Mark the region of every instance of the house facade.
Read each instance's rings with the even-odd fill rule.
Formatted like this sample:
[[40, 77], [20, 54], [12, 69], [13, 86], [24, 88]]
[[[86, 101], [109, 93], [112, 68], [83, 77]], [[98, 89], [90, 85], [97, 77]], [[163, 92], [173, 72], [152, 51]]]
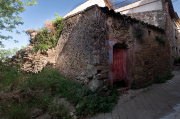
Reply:
[[173, 68], [173, 64], [174, 60], [178, 58], [180, 49], [178, 48], [180, 47], [179, 42], [180, 40], [178, 34], [179, 30], [178, 32], [179, 27], [178, 24], [179, 18], [177, 14], [178, 13], [175, 13], [171, 0], [141, 0], [131, 3], [128, 4], [124, 6], [122, 5], [124, 2], [119, 3], [115, 5], [114, 5], [116, 9], [114, 10], [117, 12], [121, 12], [119, 13], [124, 14], [145, 22], [162, 28], [166, 30], [166, 37], [169, 43], [170, 50], [171, 56], [171, 61], [170, 59], [171, 64], [171, 68]]
[[[152, 82], [157, 75], [164, 75], [169, 72], [171, 67], [170, 60], [170, 50], [168, 41], [163, 44], [156, 41], [156, 36], [166, 38], [166, 30], [158, 26], [153, 25], [136, 19], [129, 16], [123, 15], [115, 11], [108, 7], [100, 7], [97, 5], [93, 5], [74, 14], [65, 17], [65, 25], [64, 27], [56, 48], [58, 56], [56, 62], [56, 66], [62, 74], [68, 77], [86, 85], [93, 90], [98, 88], [105, 89], [117, 82], [125, 82], [126, 86], [130, 88], [130, 84], [134, 81], [138, 86], [144, 85], [142, 84]], [[135, 37], [139, 34], [138, 30], [142, 31], [141, 34], [142, 37]]]

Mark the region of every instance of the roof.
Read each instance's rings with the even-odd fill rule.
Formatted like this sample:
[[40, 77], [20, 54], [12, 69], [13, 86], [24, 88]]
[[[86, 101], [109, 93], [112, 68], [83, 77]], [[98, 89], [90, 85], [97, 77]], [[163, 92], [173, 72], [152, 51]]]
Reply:
[[69, 16], [65, 18], [65, 20], [70, 18], [79, 14], [82, 14], [87, 11], [94, 8], [95, 7], [102, 10], [103, 11], [114, 16], [122, 18], [125, 20], [130, 21], [132, 24], [132, 22], [135, 23], [139, 23], [140, 22], [142, 24], [154, 29], [156, 29], [164, 32], [164, 29], [154, 25], [147, 23], [146, 23], [143, 21], [141, 21], [137, 19], [133, 18], [129, 16], [127, 16], [123, 14], [119, 13], [121, 12], [116, 12], [113, 10], [109, 10], [109, 8], [107, 7], [99, 7], [98, 5], [95, 5], [91, 6], [82, 11], [79, 12]]

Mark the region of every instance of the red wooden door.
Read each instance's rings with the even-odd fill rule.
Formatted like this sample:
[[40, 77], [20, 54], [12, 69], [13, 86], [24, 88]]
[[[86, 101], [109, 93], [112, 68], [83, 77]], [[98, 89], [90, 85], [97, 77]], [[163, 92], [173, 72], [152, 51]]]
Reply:
[[113, 77], [114, 81], [120, 80], [118, 81], [120, 81], [125, 79], [126, 75], [126, 50], [124, 49], [118, 49], [114, 48], [113, 51]]

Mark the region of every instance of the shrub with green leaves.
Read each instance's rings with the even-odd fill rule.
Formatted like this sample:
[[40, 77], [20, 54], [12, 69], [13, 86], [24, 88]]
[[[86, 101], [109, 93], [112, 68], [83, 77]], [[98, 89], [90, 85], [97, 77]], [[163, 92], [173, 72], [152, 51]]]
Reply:
[[145, 26], [144, 26], [139, 22], [138, 24], [134, 24], [133, 27], [132, 32], [134, 37], [138, 39], [136, 40], [139, 40], [142, 44], [143, 42], [143, 37], [145, 33]]
[[168, 80], [172, 79], [174, 76], [171, 72], [167, 73], [166, 75], [162, 76], [156, 76], [156, 77], [154, 81], [154, 83], [164, 83]]
[[98, 91], [91, 91], [86, 87], [81, 84], [75, 81], [64, 78], [56, 69], [45, 69], [45, 70], [38, 74], [33, 75], [29, 78], [26, 81], [21, 87], [24, 89], [29, 88], [32, 90], [49, 90], [49, 88], [52, 92], [51, 93], [52, 96], [57, 95], [58, 95], [59, 98], [64, 98], [71, 103], [76, 107], [77, 115], [78, 116], [84, 116], [88, 114], [92, 114], [92, 115], [99, 112], [106, 112], [110, 111], [117, 102], [118, 98], [118, 94], [116, 89], [112, 90], [111, 92], [111, 96], [107, 96], [104, 94], [100, 94], [100, 92]]
[[51, 33], [49, 33], [47, 28], [43, 28], [39, 29], [39, 31], [37, 37], [36, 36], [37, 40], [35, 42], [34, 47], [34, 51], [37, 52], [38, 50], [45, 51], [51, 48], [57, 47], [56, 46], [58, 39], [56, 39], [54, 35]]
[[64, 18], [60, 17], [56, 12], [55, 15], [56, 16], [53, 21], [53, 25], [54, 25], [57, 32], [56, 37], [56, 39], [60, 39], [59, 38], [64, 26]]
[[12, 49], [0, 49], [0, 60], [3, 61], [8, 60], [6, 59], [13, 57], [11, 56], [15, 55], [18, 50], [18, 48], [14, 48]]
[[[68, 79], [64, 77], [55, 69], [51, 68], [47, 68], [38, 74], [26, 75], [19, 72], [17, 70], [7, 66], [0, 67], [0, 72], [3, 72], [3, 74], [0, 73], [0, 90], [3, 86], [16, 85], [16, 89], [21, 90], [15, 94], [20, 96], [18, 97], [22, 97], [20, 103], [17, 99], [13, 100], [8, 100], [8, 106], [0, 102], [0, 115], [6, 118], [15, 119], [26, 119], [32, 117], [31, 113], [35, 109], [41, 109], [44, 113], [48, 113], [54, 118], [60, 118], [71, 119], [68, 108], [64, 105], [62, 103], [58, 103], [58, 100], [62, 99], [62, 98], [71, 103], [75, 107], [77, 117], [82, 118], [86, 117], [88, 115], [92, 115], [101, 112], [107, 112], [112, 110], [113, 106], [117, 103], [118, 99], [118, 94], [116, 89], [111, 89], [110, 95], [106, 95], [106, 94], [99, 91], [91, 91], [85, 86], [73, 80]], [[53, 99], [57, 99], [56, 103]], [[21, 81], [21, 83], [18, 82]]]
[[[56, 13], [55, 16], [56, 16], [52, 22], [50, 21], [52, 20], [48, 20], [44, 23], [46, 24], [45, 27], [41, 28], [39, 28], [38, 33], [33, 42], [34, 42], [34, 51], [37, 52], [38, 50], [42, 51], [46, 51], [51, 48], [55, 48], [59, 39], [59, 38], [64, 26], [64, 19], [61, 17]], [[26, 31], [27, 35], [28, 33], [29, 35], [30, 31]], [[34, 30], [30, 30], [32, 31]]]
[[18, 70], [19, 67], [18, 66], [14, 66], [12, 67], [7, 65], [7, 63], [0, 61], [0, 90], [2, 90], [9, 86], [13, 87], [14, 86], [18, 85], [19, 80], [20, 80], [24, 79], [27, 75], [20, 72]]
[[166, 40], [164, 37], [159, 36], [155, 36], [155, 39], [158, 43], [165, 44]]

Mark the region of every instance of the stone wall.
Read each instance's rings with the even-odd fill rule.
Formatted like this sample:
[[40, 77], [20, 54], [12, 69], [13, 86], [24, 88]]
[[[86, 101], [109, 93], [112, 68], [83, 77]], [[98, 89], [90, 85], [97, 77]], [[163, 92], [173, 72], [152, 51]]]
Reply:
[[174, 49], [175, 51], [174, 47], [175, 49], [174, 44], [175, 46], [173, 39], [173, 22], [170, 15], [169, 10], [169, 8], [168, 3], [165, 8], [167, 13], [167, 19], [166, 30], [166, 34], [167, 42], [169, 43], [170, 55], [170, 59], [171, 69], [173, 69], [173, 67], [175, 56]]
[[138, 85], [142, 85], [146, 83], [152, 82], [155, 78], [157, 76], [159, 76], [167, 74], [170, 70], [170, 53], [169, 44], [167, 40], [165, 44], [158, 43], [155, 39], [155, 36], [161, 36], [165, 38], [165, 32], [160, 32], [160, 31], [149, 28], [147, 28], [145, 36], [143, 38], [144, 42], [142, 43], [141, 43], [137, 40], [135, 40], [134, 45], [134, 68], [133, 72], [135, 81]]
[[118, 47], [122, 49], [126, 49], [126, 78], [125, 83], [126, 81], [127, 86], [129, 86], [129, 81], [130, 83], [132, 79], [132, 75], [133, 57], [133, 53], [132, 51], [133, 47], [132, 45], [133, 39], [131, 39], [131, 35], [132, 36], [130, 32], [130, 24], [131, 24], [129, 19], [119, 14], [115, 14], [113, 11], [108, 13], [108, 17], [106, 22], [108, 26], [109, 40], [109, 70], [110, 68], [109, 75], [109, 79], [112, 86], [115, 81], [117, 80], [115, 79], [114, 78], [113, 60], [113, 46], [117, 44], [119, 45]]
[[107, 25], [105, 22], [106, 16], [107, 15], [99, 11], [96, 6], [92, 6], [84, 11], [73, 16], [71, 16], [65, 19], [65, 25], [57, 45], [57, 52], [58, 56], [57, 61], [57, 67], [62, 74], [72, 79], [74, 79], [81, 83], [88, 85], [92, 90], [98, 87], [104, 87], [102, 86], [108, 84], [108, 74], [107, 76], [108, 70], [108, 34]]
[[[122, 15], [116, 14], [112, 15], [113, 13], [114, 12], [110, 13], [109, 14], [107, 20], [108, 27], [109, 31], [109, 40], [114, 42], [114, 44], [113, 45], [117, 43], [126, 45], [125, 46], [126, 52], [126, 82], [128, 87], [132, 82], [134, 80], [138, 86], [140, 86], [146, 83], [152, 82], [155, 78], [157, 76], [159, 76], [164, 75], [170, 71], [170, 54], [169, 43], [167, 40], [165, 44], [163, 44], [158, 43], [155, 39], [155, 36], [160, 36], [165, 38], [166, 40], [166, 34], [165, 30], [161, 29], [152, 28], [152, 25], [144, 24], [142, 21], [141, 24], [143, 24], [145, 33], [143, 37], [143, 43], [140, 42], [140, 40], [134, 37], [133, 30], [134, 25], [139, 23], [139, 21], [133, 21], [132, 19]], [[110, 73], [114, 71], [111, 71], [111, 60], [109, 61], [110, 69]], [[110, 78], [109, 76], [110, 81], [115, 79]], [[108, 57], [112, 57], [110, 53]]]
[[145, 83], [150, 82], [158, 75], [162, 75], [167, 73], [170, 68], [169, 54], [170, 54], [168, 42], [164, 45], [160, 44], [155, 40], [155, 36], [165, 36], [164, 30], [148, 24], [140, 22], [146, 26], [145, 31], [144, 42], [140, 44], [139, 40], [134, 37], [132, 31], [133, 25], [139, 23], [140, 21], [131, 18], [120, 14], [106, 8], [101, 8], [96, 5], [86, 9], [84, 11], [71, 16], [65, 19], [65, 25], [63, 31], [61, 35], [56, 49], [58, 57], [56, 62], [56, 66], [62, 74], [81, 83], [88, 85], [91, 90], [95, 89], [100, 87], [106, 90], [109, 83], [113, 83], [113, 81], [111, 65], [113, 62], [113, 46], [118, 43], [120, 45], [126, 50], [126, 82], [128, 87], [134, 79], [139, 86]]
[[43, 52], [39, 51], [36, 53], [33, 52], [33, 48], [34, 48], [33, 44], [32, 44], [27, 47], [18, 51], [15, 56], [14, 55], [11, 59], [12, 63], [11, 65], [15, 65], [19, 64], [21, 67], [20, 66], [20, 71], [32, 73], [38, 73], [42, 71], [46, 66], [55, 66], [56, 52], [54, 48], [50, 49], [47, 50], [49, 51], [45, 51]]
[[143, 12], [128, 14], [128, 16], [132, 16], [130, 17], [135, 18], [139, 20], [143, 21], [152, 25], [154, 25], [164, 29], [166, 29], [166, 25], [167, 15], [166, 10], [157, 10], [155, 11], [151, 11]]

